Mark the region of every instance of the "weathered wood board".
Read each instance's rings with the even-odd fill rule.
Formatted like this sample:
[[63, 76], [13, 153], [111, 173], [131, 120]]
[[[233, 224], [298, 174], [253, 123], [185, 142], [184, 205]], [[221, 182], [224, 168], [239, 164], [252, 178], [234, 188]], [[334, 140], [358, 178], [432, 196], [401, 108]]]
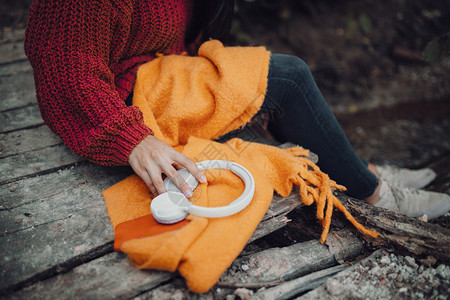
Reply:
[[[4, 210], [0, 211], [0, 251], [2, 255], [0, 259], [0, 290], [19, 284], [55, 268], [78, 256], [82, 256], [113, 241], [113, 234], [101, 195], [101, 191], [114, 183], [115, 179], [124, 178], [119, 174], [113, 175], [105, 169], [90, 165], [84, 165], [75, 168], [63, 170], [35, 178], [27, 179], [16, 188], [13, 183], [9, 185], [10, 189], [2, 189], [2, 193], [11, 193], [11, 188], [16, 190], [21, 186], [30, 186], [27, 190], [17, 194], [27, 197], [32, 197], [31, 199], [7, 196]], [[12, 201], [17, 200], [20, 205]]]
[[[27, 71], [27, 72], [18, 73], [10, 76], [6, 76], [0, 77], [0, 111], [9, 110], [26, 106], [33, 104], [36, 104], [36, 95], [35, 91], [34, 78], [32, 72]], [[0, 66], [0, 71], [6, 67], [4, 66]]]
[[[233, 263], [231, 268], [222, 275], [220, 282], [235, 283], [246, 286], [244, 284], [255, 282], [259, 283], [275, 281], [287, 281], [310, 273], [316, 271], [324, 269], [338, 264], [337, 257], [344, 257], [347, 261], [360, 254], [363, 248], [362, 242], [354, 235], [347, 230], [343, 230], [341, 235], [347, 244], [347, 247], [338, 247], [341, 242], [338, 234], [327, 239], [327, 243], [336, 247], [330, 248], [316, 240], [295, 244], [291, 246], [280, 248], [271, 248], [251, 255], [238, 258]], [[237, 272], [233, 270], [241, 270], [244, 265], [249, 269], [245, 272]]]
[[23, 153], [15, 156], [9, 156], [0, 160], [0, 184], [10, 183], [11, 181], [33, 176], [44, 174], [64, 168], [72, 166], [85, 160], [80, 157], [75, 155], [65, 145], [60, 144], [51, 147]]
[[0, 132], [5, 133], [26, 128], [34, 127], [40, 125], [44, 123], [41, 117], [38, 105], [37, 104], [0, 112]]
[[0, 44], [0, 53], [3, 53], [0, 57], [0, 64], [11, 63], [13, 63], [19, 61], [26, 60], [26, 56], [24, 50], [24, 42], [20, 40], [18, 41], [14, 41], [3, 43]]
[[169, 280], [175, 276], [174, 273], [152, 270], [137, 270], [122, 253], [111, 253], [82, 265], [76, 267], [67, 273], [59, 275], [37, 283], [21, 290], [8, 296], [8, 299], [112, 299], [129, 299], [153, 288]]
[[0, 132], [0, 158], [4, 158], [10, 156], [15, 156], [27, 152], [31, 151], [45, 148], [57, 145], [62, 143], [61, 139], [54, 134], [47, 126], [44, 125], [33, 128], [25, 129], [2, 134]]
[[32, 68], [29, 62], [25, 60], [23, 61], [18, 62], [11, 64], [7, 64], [0, 66], [0, 78], [8, 76], [12, 76], [12, 77], [16, 76], [21, 73], [28, 72], [32, 72]]

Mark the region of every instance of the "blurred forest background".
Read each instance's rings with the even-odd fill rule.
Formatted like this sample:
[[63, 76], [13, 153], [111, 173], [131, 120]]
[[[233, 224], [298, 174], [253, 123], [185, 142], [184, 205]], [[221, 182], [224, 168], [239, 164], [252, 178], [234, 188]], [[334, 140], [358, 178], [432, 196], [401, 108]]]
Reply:
[[[309, 64], [319, 86], [343, 127], [355, 149], [363, 158], [379, 163], [387, 163], [414, 168], [430, 165], [441, 175], [430, 188], [439, 191], [450, 192], [450, 88], [450, 0], [281, 0], [236, 0], [235, 17], [232, 27], [232, 45], [263, 45], [273, 52], [291, 54], [301, 57]], [[26, 26], [30, 0], [1, 0], [0, 5], [0, 33], [20, 29]]]

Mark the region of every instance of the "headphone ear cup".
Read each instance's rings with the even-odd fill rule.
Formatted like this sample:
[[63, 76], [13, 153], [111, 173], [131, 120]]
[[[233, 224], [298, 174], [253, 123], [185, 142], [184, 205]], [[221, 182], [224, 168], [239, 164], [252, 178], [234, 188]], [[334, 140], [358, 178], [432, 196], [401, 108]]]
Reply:
[[158, 223], [167, 224], [173, 224], [181, 221], [185, 219], [188, 214], [187, 209], [188, 206], [192, 205], [186, 197], [182, 193], [178, 192], [167, 192], [159, 195], [153, 199], [150, 205], [151, 211], [153, 216]]
[[[178, 174], [182, 176], [185, 182], [188, 184], [192, 191], [198, 186], [198, 182], [194, 176], [186, 169], [180, 169], [182, 170], [178, 170]], [[181, 192], [171, 180], [167, 177], [164, 181], [164, 185], [166, 189], [167, 192], [171, 191], [172, 192], [177, 192], [181, 193]]]

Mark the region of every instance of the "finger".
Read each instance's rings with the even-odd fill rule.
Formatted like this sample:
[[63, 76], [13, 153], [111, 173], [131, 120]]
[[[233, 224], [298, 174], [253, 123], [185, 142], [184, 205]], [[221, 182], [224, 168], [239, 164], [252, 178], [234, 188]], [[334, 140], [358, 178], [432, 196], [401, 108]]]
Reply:
[[167, 167], [164, 171], [164, 172], [180, 191], [188, 198], [192, 197], [193, 193], [193, 192], [189, 185], [187, 184], [185, 180], [172, 165], [168, 165], [171, 167]]
[[163, 183], [162, 176], [161, 172], [159, 168], [153, 168], [147, 171], [150, 177], [152, 183], [155, 189], [156, 189], [157, 195], [167, 192]]
[[147, 186], [152, 194], [155, 196], [157, 196], [158, 195], [156, 190], [152, 183], [151, 179], [150, 179], [149, 175], [146, 170], [140, 170], [136, 172], [135, 172], [144, 182]]
[[153, 185], [152, 183], [149, 187], [150, 191], [155, 197], [158, 196], [158, 193], [156, 189]]
[[151, 193], [156, 197], [158, 194], [158, 193], [152, 182], [148, 173], [146, 172], [148, 171], [142, 171], [144, 172], [140, 172], [140, 174], [138, 174], [148, 187]]
[[191, 159], [184, 155], [180, 153], [179, 152], [179, 156], [177, 158], [178, 162], [192, 174], [199, 182], [206, 183], [207, 181], [206, 177], [203, 173], [198, 167]]

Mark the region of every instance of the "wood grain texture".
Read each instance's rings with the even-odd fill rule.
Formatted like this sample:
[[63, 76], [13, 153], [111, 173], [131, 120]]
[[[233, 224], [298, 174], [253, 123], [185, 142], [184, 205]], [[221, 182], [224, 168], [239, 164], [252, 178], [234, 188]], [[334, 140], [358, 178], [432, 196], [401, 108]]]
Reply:
[[[8, 185], [8, 189], [1, 189], [2, 193], [8, 194], [6, 205], [0, 212], [0, 254], [0, 290], [5, 289], [22, 284], [31, 278], [35, 278], [54, 270], [68, 261], [72, 261], [76, 266], [76, 260], [104, 245], [112, 242], [114, 235], [106, 211], [101, 191], [125, 177], [120, 171], [114, 174], [111, 169], [87, 165], [65, 170], [35, 178], [27, 179], [20, 183]], [[28, 187], [16, 193], [22, 187]]]
[[0, 133], [0, 159], [10, 156], [15, 156], [27, 152], [41, 149], [57, 145], [62, 143], [61, 139], [52, 132], [46, 125], [42, 125], [34, 128], [19, 130], [3, 134]]
[[8, 132], [27, 128], [44, 124], [44, 123], [41, 117], [38, 105], [37, 104], [0, 112], [0, 133], [4, 133]]
[[84, 161], [84, 159], [76, 155], [63, 144], [59, 144], [51, 147], [23, 153], [21, 154], [0, 159], [0, 185], [24, 178], [48, 173], [72, 166], [76, 164]]
[[362, 238], [365, 239], [375, 247], [385, 246], [386, 247], [394, 248], [400, 253], [404, 253], [421, 256], [433, 256], [446, 263], [450, 263], [450, 230], [440, 225], [421, 221], [416, 218], [407, 217], [385, 209], [379, 208], [361, 201], [355, 200], [339, 192], [339, 198], [344, 205], [355, 218], [366, 227], [379, 233], [380, 237], [376, 239], [362, 235]]
[[[13, 76], [0, 77], [0, 111], [9, 110], [26, 106], [37, 103], [36, 98], [35, 87], [33, 74], [30, 69], [29, 71], [16, 74]], [[0, 70], [5, 67], [0, 66]]]
[[52, 278], [37, 283], [31, 286], [9, 295], [7, 299], [113, 299], [129, 299], [153, 288], [170, 279], [176, 275], [172, 273], [154, 270], [139, 270], [135, 268], [123, 254], [114, 252], [85, 264], [78, 266], [67, 273], [58, 275]]

